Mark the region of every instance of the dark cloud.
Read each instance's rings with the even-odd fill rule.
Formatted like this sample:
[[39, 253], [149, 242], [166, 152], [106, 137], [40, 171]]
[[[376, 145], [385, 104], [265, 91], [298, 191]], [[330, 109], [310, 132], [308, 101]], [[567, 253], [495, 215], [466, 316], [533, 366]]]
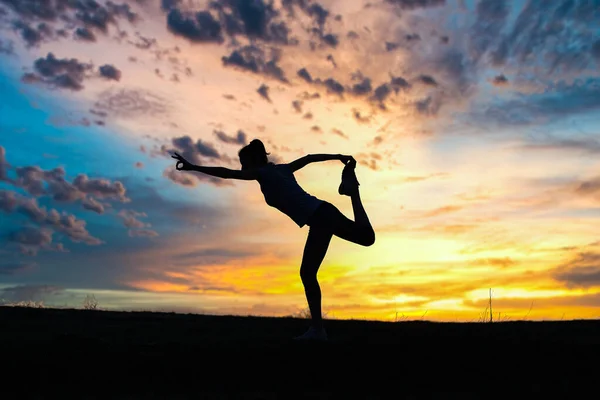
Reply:
[[508, 79], [504, 76], [506, 75], [501, 74], [501, 75], [496, 76], [492, 81], [493, 84], [497, 86], [506, 86], [508, 83]]
[[600, 253], [585, 252], [577, 255], [577, 257], [558, 267], [553, 274], [554, 279], [565, 284], [569, 287], [581, 287], [586, 288], [600, 286]]
[[[600, 18], [600, 8], [595, 2], [567, 0], [560, 2], [549, 3], [541, 2], [528, 2], [522, 9], [512, 26], [505, 28], [502, 34], [494, 35], [489, 37], [489, 44], [486, 48], [492, 62], [496, 65], [523, 65], [529, 63], [534, 64], [537, 60], [544, 59], [544, 66], [538, 69], [539, 73], [553, 75], [559, 72], [579, 72], [591, 66], [593, 61], [593, 55], [591, 51], [593, 41], [597, 39], [591, 29], [593, 22]], [[495, 9], [497, 5], [491, 5], [490, 9]]]
[[16, 231], [11, 232], [9, 236], [10, 241], [18, 243], [22, 254], [26, 255], [35, 256], [40, 249], [48, 250], [52, 250], [52, 238], [53, 232], [51, 229], [35, 227], [26, 227]]
[[260, 96], [269, 102], [271, 102], [271, 100], [269, 96], [269, 88], [267, 85], [263, 84], [257, 89], [257, 91]]
[[14, 184], [23, 189], [33, 196], [38, 196], [47, 195], [60, 202], [68, 202], [81, 201], [86, 203], [88, 209], [98, 208], [89, 205], [94, 203], [89, 197], [94, 197], [99, 199], [114, 200], [124, 203], [129, 201], [126, 195], [126, 190], [123, 184], [118, 181], [111, 182], [110, 180], [102, 178], [90, 178], [84, 174], [78, 174], [72, 182], [65, 180], [66, 172], [62, 167], [58, 167], [51, 170], [44, 170], [37, 166], [15, 167], [16, 177]]
[[308, 71], [307, 72], [306, 68], [301, 68], [301, 69], [297, 71], [297, 75], [307, 82], [310, 83], [314, 82], [313, 81], [312, 77]]
[[390, 52], [395, 50], [399, 48], [400, 46], [400, 44], [399, 43], [391, 42], [385, 42], [385, 47], [386, 51]]
[[159, 236], [157, 232], [147, 228], [150, 228], [152, 224], [143, 222], [139, 218], [147, 217], [146, 213], [130, 210], [122, 209], [118, 214], [118, 216], [122, 221], [125, 227], [129, 228], [128, 233], [129, 237], [154, 237]]
[[428, 86], [437, 87], [438, 85], [437, 81], [432, 77], [428, 75], [421, 75], [416, 78], [419, 82], [420, 82]]
[[396, 6], [404, 10], [412, 10], [420, 8], [434, 7], [439, 6], [445, 5], [445, 0], [384, 0], [388, 3]]
[[131, 237], [155, 237], [160, 235], [155, 231], [150, 229], [137, 229], [133, 230], [129, 230], [127, 234]]
[[371, 80], [370, 78], [364, 78], [361, 82], [353, 85], [352, 88], [352, 93], [358, 95], [366, 95], [370, 93], [372, 91]]
[[414, 104], [416, 109], [420, 114], [430, 116], [436, 115], [439, 111], [442, 105], [441, 99], [439, 97], [429, 96], [423, 99], [417, 100]]
[[89, 28], [85, 27], [80, 27], [75, 30], [73, 36], [77, 39], [90, 42], [94, 42], [96, 41], [96, 37], [95, 35]]
[[411, 88], [411, 84], [401, 77], [392, 77], [390, 83], [390, 84], [396, 93], [401, 90], [407, 90]]
[[34, 301], [43, 300], [48, 296], [59, 294], [65, 290], [57, 286], [45, 285], [22, 285], [20, 286], [16, 286], [0, 289], [1, 297], [13, 302], [28, 301]]
[[[15, 20], [15, 28], [19, 31], [24, 42], [30, 46], [35, 46], [44, 41], [55, 38], [53, 25], [66, 23], [70, 26], [75, 26], [74, 36], [80, 39], [94, 41], [96, 31], [106, 34], [110, 25], [118, 26], [118, 20], [125, 20], [133, 24], [139, 19], [128, 3], [117, 3], [110, 1], [104, 3], [91, 0], [0, 0], [0, 3], [6, 4], [14, 14]], [[59, 36], [66, 36], [66, 31], [62, 28], [56, 31]]]
[[157, 46], [158, 41], [154, 38], [146, 37], [142, 35], [138, 32], [136, 32], [136, 41], [129, 41], [129, 43], [133, 45], [137, 48], [143, 50], [147, 50]]
[[469, 37], [472, 57], [477, 61], [484, 54], [494, 45], [503, 29], [510, 11], [510, 7], [505, 0], [482, 0], [477, 3], [476, 10], [476, 20], [472, 28], [472, 33]]
[[579, 153], [600, 154], [600, 140], [590, 137], [588, 138], [560, 138], [526, 143], [520, 146], [521, 148], [531, 150], [547, 150], [570, 151]]
[[171, 8], [167, 17], [167, 26], [170, 31], [175, 34], [184, 37], [193, 42], [210, 42], [221, 43], [224, 41], [223, 34], [220, 23], [214, 18], [210, 12], [206, 11], [201, 11], [194, 13], [187, 13], [182, 11], [177, 8]]
[[[59, 251], [66, 251], [61, 243], [53, 244], [53, 234], [57, 233], [68, 238], [73, 242], [91, 245], [98, 245], [104, 243], [99, 239], [93, 236], [87, 231], [86, 222], [71, 214], [43, 206], [38, 203], [37, 197], [48, 197], [57, 202], [69, 203], [80, 202], [82, 208], [100, 214], [105, 213], [105, 207], [110, 206], [109, 201], [125, 203], [132, 201], [127, 197], [125, 186], [119, 181], [113, 181], [103, 178], [91, 178], [84, 174], [79, 174], [71, 181], [67, 180], [65, 170], [61, 167], [45, 170], [37, 166], [10, 167], [6, 161], [4, 149], [0, 146], [0, 165], [1, 171], [6, 171], [3, 180], [34, 197], [29, 197], [12, 190], [0, 190], [0, 210], [6, 214], [16, 214], [26, 217], [29, 223], [25, 228], [13, 232], [10, 237], [11, 241], [19, 244], [22, 253], [31, 255], [35, 255], [39, 249]], [[7, 175], [14, 170], [14, 178]]]
[[331, 129], [332, 133], [333, 133], [346, 139], [348, 139], [348, 136], [342, 131], [336, 128]]
[[37, 265], [37, 264], [29, 262], [10, 262], [6, 263], [0, 263], [0, 275], [15, 275], [31, 269]]
[[373, 100], [380, 102], [384, 102], [391, 93], [392, 92], [391, 85], [390, 85], [386, 83], [380, 85], [375, 89], [373, 94], [372, 99]]
[[11, 167], [9, 163], [7, 162], [6, 157], [6, 152], [3, 146], [0, 146], [0, 182], [5, 181], [9, 182], [13, 180], [8, 177], [8, 172]]
[[229, 186], [234, 185], [230, 181], [197, 172], [181, 171], [176, 170], [174, 167], [168, 167], [163, 172], [163, 176], [177, 184], [186, 187], [195, 187], [202, 183], [208, 183], [217, 186]]
[[240, 130], [237, 132], [236, 136], [230, 136], [225, 133], [221, 131], [215, 130], [214, 133], [219, 140], [225, 143], [229, 144], [244, 145], [248, 144], [248, 138], [246, 133]]
[[45, 84], [51, 87], [68, 89], [77, 91], [82, 89], [84, 79], [88, 77], [88, 73], [93, 67], [91, 64], [81, 63], [76, 59], [57, 59], [53, 53], [48, 53], [46, 57], [38, 58], [34, 63], [34, 67], [35, 73], [27, 73], [23, 75], [23, 81], [29, 83], [37, 82]]
[[334, 79], [332, 78], [327, 78], [323, 83], [329, 93], [333, 93], [342, 96], [345, 91], [345, 89], [343, 85]]
[[107, 64], [100, 67], [99, 68], [100, 75], [107, 79], [119, 81], [121, 79], [121, 75], [122, 75], [121, 71], [112, 65], [108, 64]]
[[[339, 43], [339, 39], [338, 35], [326, 31], [327, 22], [331, 14], [330, 11], [318, 3], [310, 0], [282, 0], [282, 7], [288, 12], [288, 16], [295, 17], [297, 8], [303, 12], [303, 13], [311, 18], [313, 22], [313, 26], [307, 30], [323, 43], [332, 47], [336, 47]], [[338, 21], [341, 18], [337, 18]]]
[[169, 11], [177, 7], [178, 7], [181, 2], [181, 0], [161, 0], [161, 7], [163, 11]]
[[126, 89], [110, 88], [100, 94], [95, 106], [98, 111], [124, 118], [130, 118], [152, 116], [163, 116], [169, 113], [170, 108], [167, 101], [163, 98], [146, 90], [140, 89]]
[[337, 35], [329, 33], [330, 34], [326, 34], [321, 37], [323, 42], [324, 43], [330, 46], [336, 48], [339, 43], [339, 39]]
[[299, 100], [295, 100], [292, 102], [292, 106], [297, 113], [302, 113], [302, 111], [303, 101]]
[[591, 48], [591, 52], [594, 58], [598, 61], [600, 61], [600, 39], [599, 39], [595, 41]]
[[[10, 214], [14, 212], [24, 215], [33, 223], [39, 226], [35, 228], [27, 228], [11, 235], [11, 240], [22, 244], [31, 253], [35, 254], [35, 250], [40, 247], [46, 248], [51, 243], [52, 231], [55, 231], [64, 235], [72, 241], [77, 243], [81, 242], [91, 245], [97, 245], [103, 243], [100, 239], [92, 236], [87, 230], [85, 221], [77, 218], [74, 215], [63, 212], [61, 213], [55, 209], [48, 209], [38, 204], [35, 198], [28, 198], [10, 191], [0, 190], [0, 210]], [[53, 248], [62, 250], [62, 246]]]
[[166, 151], [173, 153], [173, 152], [177, 152], [189, 161], [195, 164], [201, 164], [201, 157], [212, 159], [221, 159], [222, 157], [212, 144], [199, 139], [195, 143], [192, 138], [188, 136], [184, 136], [180, 137], [172, 138], [172, 144], [175, 148]]
[[54, 34], [53, 30], [48, 24], [43, 22], [38, 24], [32, 27], [29, 23], [22, 21], [17, 20], [13, 24], [13, 28], [19, 32], [22, 39], [25, 43], [27, 47], [35, 47], [42, 43], [47, 41], [53, 38]]
[[256, 46], [248, 45], [235, 50], [228, 56], [222, 57], [223, 66], [232, 66], [255, 73], [271, 77], [283, 82], [287, 83], [288, 81], [283, 70], [277, 65], [280, 56], [279, 52], [274, 49], [272, 49], [270, 57], [266, 55], [264, 50]]
[[599, 177], [583, 182], [577, 187], [575, 191], [577, 194], [586, 195], [600, 194], [600, 177]]
[[359, 110], [355, 109], [353, 109], [352, 112], [352, 114], [354, 118], [358, 123], [365, 124], [369, 123], [371, 121], [371, 117], [362, 115], [362, 114]]
[[600, 109], [600, 79], [582, 79], [570, 84], [560, 83], [552, 86], [550, 90], [544, 92], [527, 95], [518, 95], [506, 101], [499, 101], [485, 105], [473, 111], [473, 116], [487, 123], [493, 122], [505, 125], [527, 125], [537, 123], [543, 120], [548, 121], [557, 119], [571, 115], [593, 111]]
[[9, 41], [6, 41], [0, 40], [0, 54], [4, 54], [9, 55], [14, 54], [14, 50], [13, 43]]
[[221, 22], [228, 34], [232, 36], [239, 35], [243, 35], [252, 40], [257, 39], [267, 42], [273, 42], [281, 44], [297, 44], [297, 40], [289, 36], [289, 29], [284, 21], [278, 20], [279, 15], [279, 11], [274, 8], [272, 1], [266, 2], [262, 0], [247, 1], [237, 0], [212, 1], [212, 8], [218, 10]]

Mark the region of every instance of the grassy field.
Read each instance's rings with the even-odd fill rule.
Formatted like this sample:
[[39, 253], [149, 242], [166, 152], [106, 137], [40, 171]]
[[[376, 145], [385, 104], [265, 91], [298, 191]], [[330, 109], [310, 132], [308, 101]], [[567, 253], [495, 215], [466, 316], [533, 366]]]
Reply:
[[600, 321], [522, 322], [483, 323], [388, 322], [327, 320], [327, 328], [331, 341], [327, 343], [297, 343], [290, 338], [305, 331], [307, 321], [302, 319], [188, 315], [170, 313], [128, 312], [0, 307], [0, 354], [4, 371], [1, 376], [0, 397], [7, 399], [84, 398], [247, 399], [343, 398], [348, 399], [438, 399], [541, 398], [549, 395], [570, 398], [589, 389], [596, 393], [600, 350]]

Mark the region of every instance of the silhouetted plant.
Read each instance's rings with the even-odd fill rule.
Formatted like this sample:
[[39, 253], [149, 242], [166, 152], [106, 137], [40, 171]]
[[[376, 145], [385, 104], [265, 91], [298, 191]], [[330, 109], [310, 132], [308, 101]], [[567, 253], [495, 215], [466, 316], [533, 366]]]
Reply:
[[97, 310], [98, 308], [98, 302], [95, 297], [94, 295], [87, 295], [85, 299], [83, 301], [83, 308], [87, 310]]
[[[311, 316], [310, 309], [307, 307], [303, 309], [292, 315], [292, 318], [307, 319], [311, 319]], [[328, 317], [329, 313], [326, 311], [322, 311], [322, 318], [325, 319], [332, 319]]]
[[14, 307], [18, 307], [39, 308], [45, 308], [43, 301], [25, 300], [27, 301], [11, 302], [6, 302], [0, 303], [0, 304], [4, 306]]

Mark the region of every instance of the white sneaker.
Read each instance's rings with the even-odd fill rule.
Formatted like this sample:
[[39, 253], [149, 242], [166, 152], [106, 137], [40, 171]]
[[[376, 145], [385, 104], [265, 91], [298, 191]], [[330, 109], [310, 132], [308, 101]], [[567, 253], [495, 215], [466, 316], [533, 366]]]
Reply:
[[311, 326], [303, 335], [295, 337], [294, 339], [297, 340], [308, 340], [327, 341], [328, 339], [326, 331], [323, 327], [319, 330], [318, 330]]

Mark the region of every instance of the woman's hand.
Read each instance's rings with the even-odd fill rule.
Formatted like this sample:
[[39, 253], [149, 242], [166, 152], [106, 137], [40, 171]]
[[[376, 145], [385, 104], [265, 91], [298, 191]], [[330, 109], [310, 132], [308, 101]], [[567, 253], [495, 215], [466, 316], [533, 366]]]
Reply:
[[351, 161], [355, 161], [353, 157], [349, 155], [340, 155], [340, 161], [341, 161], [345, 164], [346, 164]]
[[185, 158], [180, 155], [176, 152], [171, 157], [177, 160], [176, 167], [177, 170], [189, 171], [193, 169], [194, 165], [186, 160]]

